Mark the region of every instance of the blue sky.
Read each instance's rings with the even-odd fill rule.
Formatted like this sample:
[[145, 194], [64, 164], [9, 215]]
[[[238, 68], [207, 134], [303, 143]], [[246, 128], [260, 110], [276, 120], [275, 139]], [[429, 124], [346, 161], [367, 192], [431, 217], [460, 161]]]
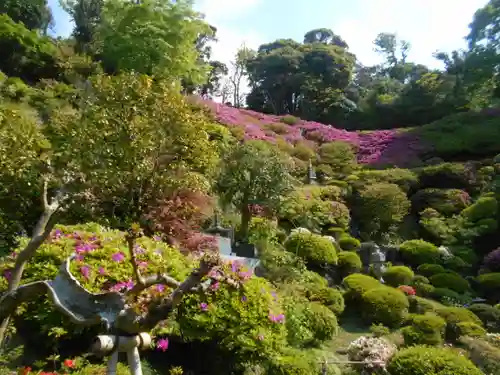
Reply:
[[[475, 11], [487, 3], [486, 0], [317, 0], [196, 0], [196, 8], [206, 14], [206, 19], [218, 28], [219, 41], [213, 48], [214, 58], [228, 63], [239, 46], [243, 43], [252, 48], [256, 48], [261, 44], [280, 38], [291, 38], [301, 41], [304, 34], [311, 29], [323, 27], [331, 29], [345, 39], [351, 49], [365, 65], [378, 63], [380, 59], [373, 51], [372, 42], [379, 32], [394, 32], [412, 44], [410, 59], [433, 67], [440, 67], [439, 63], [432, 58], [432, 53], [437, 50], [449, 51], [465, 46], [463, 38], [468, 33], [468, 26]], [[48, 0], [56, 19], [55, 34], [65, 36], [71, 32], [72, 26], [68, 16], [59, 6], [58, 0]]]

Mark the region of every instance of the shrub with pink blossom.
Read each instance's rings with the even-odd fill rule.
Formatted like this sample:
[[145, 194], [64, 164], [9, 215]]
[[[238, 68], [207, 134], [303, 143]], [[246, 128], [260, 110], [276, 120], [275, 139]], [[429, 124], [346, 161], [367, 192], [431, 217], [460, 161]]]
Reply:
[[[177, 319], [177, 324], [169, 320], [169, 324], [157, 326], [152, 332], [153, 336], [159, 334], [165, 339], [170, 335], [181, 333], [184, 340], [217, 340], [222, 349], [231, 349], [233, 353], [258, 358], [266, 354], [269, 348], [279, 348], [286, 343], [286, 317], [279, 297], [266, 280], [256, 277], [240, 264], [232, 263], [216, 267], [202, 280], [206, 287], [194, 294], [186, 295], [176, 316], [168, 319]], [[78, 281], [88, 290], [96, 293], [106, 291], [124, 292], [134, 288], [132, 261], [124, 232], [106, 229], [95, 223], [69, 227], [59, 226], [52, 233], [48, 241], [41, 246], [26, 267], [23, 282], [53, 279], [57, 274], [62, 260], [73, 253], [78, 255], [71, 263], [71, 271]], [[15, 322], [27, 322], [37, 334], [26, 338], [33, 345], [35, 340], [41, 351], [54, 349], [60, 340], [83, 339], [82, 333], [77, 331], [75, 325], [55, 310], [46, 298], [26, 304], [20, 317], [16, 318]], [[144, 276], [162, 274], [166, 270], [171, 278], [183, 281], [196, 265], [198, 257], [192, 254], [184, 255], [178, 250], [156, 238], [140, 237], [133, 250], [138, 268]], [[126, 301], [139, 312], [144, 312], [159, 299], [172, 291], [172, 287], [166, 284], [157, 284], [131, 297]], [[17, 257], [15, 253], [0, 261], [0, 275], [8, 275]], [[168, 350], [166, 341], [157, 341], [158, 350]], [[3, 276], [0, 280], [0, 290], [5, 290], [8, 280]], [[20, 246], [25, 246], [27, 239], [23, 239]]]
[[350, 361], [362, 362], [353, 366], [357, 368], [363, 373], [367, 374], [376, 372], [381, 370], [385, 370], [387, 364], [398, 349], [391, 343], [384, 338], [363, 336], [350, 343], [347, 352]]
[[385, 130], [366, 132], [349, 131], [312, 121], [305, 121], [294, 117], [292, 122], [287, 119], [291, 116], [281, 116], [269, 115], [249, 110], [236, 108], [208, 101], [203, 101], [212, 111], [216, 120], [230, 128], [239, 128], [244, 140], [257, 139], [274, 142], [278, 135], [292, 144], [305, 140], [313, 141], [319, 145], [335, 141], [342, 141], [351, 144], [357, 151], [357, 158], [360, 163], [365, 164], [388, 165], [400, 166], [411, 165], [418, 161], [419, 155], [427, 149], [422, 143], [417, 136], [408, 131], [394, 130]]

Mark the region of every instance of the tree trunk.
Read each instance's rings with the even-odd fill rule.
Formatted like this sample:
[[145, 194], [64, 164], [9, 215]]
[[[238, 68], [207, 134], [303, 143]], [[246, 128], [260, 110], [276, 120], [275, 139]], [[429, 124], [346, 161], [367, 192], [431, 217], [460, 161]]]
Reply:
[[243, 240], [247, 240], [249, 229], [250, 224], [252, 216], [250, 209], [248, 204], [243, 204], [241, 208], [241, 227], [240, 231], [241, 239]]

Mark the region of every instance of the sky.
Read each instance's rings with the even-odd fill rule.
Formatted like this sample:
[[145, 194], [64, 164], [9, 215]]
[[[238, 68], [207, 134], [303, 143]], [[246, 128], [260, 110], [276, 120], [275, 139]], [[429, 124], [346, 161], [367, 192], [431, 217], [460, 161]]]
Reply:
[[[318, 28], [329, 28], [344, 39], [363, 65], [372, 65], [381, 62], [381, 58], [373, 50], [373, 41], [378, 33], [383, 32], [395, 33], [402, 39], [409, 41], [412, 46], [408, 59], [434, 68], [440, 68], [442, 64], [431, 56], [436, 51], [451, 51], [465, 46], [464, 38], [475, 11], [486, 4], [486, 0], [315, 0], [195, 0], [195, 8], [206, 15], [206, 20], [217, 28], [218, 43], [213, 46], [212, 58], [227, 63], [231, 61], [236, 51], [243, 43], [248, 47], [256, 49], [260, 45], [281, 38], [291, 38], [301, 42], [306, 31]], [[49, 0], [56, 23], [53, 34], [66, 36], [71, 33], [72, 25], [68, 16], [59, 6], [58, 0]]]

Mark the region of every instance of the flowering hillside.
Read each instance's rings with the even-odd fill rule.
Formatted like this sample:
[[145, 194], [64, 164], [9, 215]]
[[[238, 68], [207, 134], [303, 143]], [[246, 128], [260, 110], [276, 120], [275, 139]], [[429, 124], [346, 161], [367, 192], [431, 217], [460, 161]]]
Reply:
[[254, 139], [265, 140], [273, 143], [280, 139], [294, 145], [301, 141], [312, 141], [316, 145], [323, 143], [335, 141], [344, 141], [353, 145], [357, 151], [359, 162], [364, 164], [379, 165], [392, 165], [401, 166], [411, 164], [418, 159], [420, 153], [426, 148], [419, 138], [407, 132], [399, 130], [385, 130], [366, 132], [349, 131], [316, 122], [297, 119], [290, 116], [277, 116], [260, 113], [245, 109], [240, 109], [209, 101], [203, 102], [212, 110], [217, 121], [231, 128], [233, 133], [240, 134], [245, 139]]

